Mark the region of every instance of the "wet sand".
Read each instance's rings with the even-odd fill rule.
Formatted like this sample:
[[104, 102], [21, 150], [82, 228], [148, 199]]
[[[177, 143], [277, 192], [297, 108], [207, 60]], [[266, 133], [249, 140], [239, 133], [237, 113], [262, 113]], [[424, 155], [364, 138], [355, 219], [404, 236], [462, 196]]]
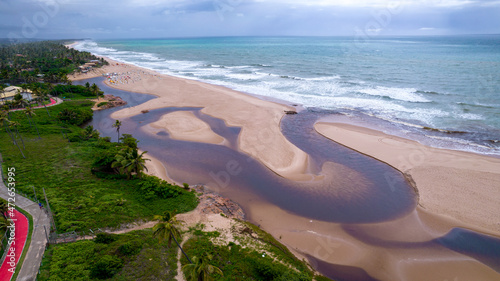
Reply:
[[[161, 119], [156, 122], [150, 124], [151, 127], [158, 129], [164, 129], [169, 133], [171, 138], [179, 140], [217, 144], [222, 144], [225, 140], [225, 139], [211, 130], [210, 126], [195, 116], [192, 112], [186, 111], [179, 111], [163, 115]], [[159, 132], [152, 131], [152, 133], [157, 133]]]
[[[281, 241], [301, 257], [312, 256], [311, 262], [315, 265], [332, 269], [339, 268], [328, 264], [351, 266], [356, 271], [363, 271], [375, 279], [390, 280], [497, 280], [500, 274], [496, 271], [473, 258], [444, 247], [435, 240], [446, 235], [453, 227], [460, 226], [498, 235], [498, 229], [492, 226], [492, 218], [480, 223], [462, 223], [452, 217], [460, 219], [456, 213], [466, 217], [471, 210], [460, 206], [433, 210], [431, 202], [422, 204], [428, 209], [418, 208], [402, 217], [385, 222], [358, 224], [345, 224], [314, 220], [283, 210], [259, 195], [239, 190], [226, 192], [237, 202], [241, 202], [250, 219]], [[277, 174], [293, 180], [309, 180], [318, 174], [311, 173], [307, 154], [284, 138], [279, 126], [285, 110], [291, 107], [257, 99], [222, 87], [158, 74], [131, 66], [114, 66], [114, 72], [144, 71], [142, 78], [133, 82], [114, 84], [109, 86], [122, 90], [155, 94], [160, 98], [113, 113], [112, 118], [124, 119], [140, 115], [142, 110], [152, 110], [165, 107], [201, 107], [203, 113], [225, 120], [227, 125], [242, 127], [237, 143], [240, 150], [258, 160]], [[433, 197], [420, 189], [428, 173], [434, 172], [436, 176], [433, 180], [436, 194], [449, 194], [448, 180], [433, 167], [456, 169], [454, 161], [439, 163], [440, 155], [430, 170], [417, 170], [413, 175], [422, 200], [432, 202]], [[346, 142], [356, 150], [355, 144], [370, 138], [370, 134], [366, 132]], [[408, 171], [375, 154], [382, 153], [376, 150], [373, 156], [387, 162], [402, 171]], [[346, 272], [346, 280], [356, 280], [353, 273]], [[484, 156], [471, 155], [472, 162]], [[480, 163], [487, 171], [489, 162]], [[156, 170], [163, 169], [156, 163]], [[410, 154], [408, 159], [417, 159]]]
[[419, 205], [424, 209], [432, 213], [450, 217], [474, 228], [481, 228], [485, 232], [500, 236], [500, 159], [465, 152], [431, 148], [414, 141], [393, 136], [366, 128], [359, 127], [347, 124], [318, 122], [315, 126], [316, 130], [323, 135], [341, 144], [373, 157], [390, 165], [410, 176], [414, 181], [419, 193]]

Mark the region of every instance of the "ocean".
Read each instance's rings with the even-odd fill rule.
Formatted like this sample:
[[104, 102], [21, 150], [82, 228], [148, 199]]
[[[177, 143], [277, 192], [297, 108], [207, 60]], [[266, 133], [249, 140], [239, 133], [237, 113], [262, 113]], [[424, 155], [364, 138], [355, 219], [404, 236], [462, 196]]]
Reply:
[[412, 139], [432, 146], [500, 156], [500, 35], [472, 35], [468, 36], [428, 37], [378, 37], [364, 40], [348, 37], [234, 37], [124, 40], [87, 40], [78, 42], [74, 48], [153, 70], [160, 73], [217, 84], [247, 93], [303, 106], [307, 110], [339, 116], [345, 122], [371, 124], [389, 133]]

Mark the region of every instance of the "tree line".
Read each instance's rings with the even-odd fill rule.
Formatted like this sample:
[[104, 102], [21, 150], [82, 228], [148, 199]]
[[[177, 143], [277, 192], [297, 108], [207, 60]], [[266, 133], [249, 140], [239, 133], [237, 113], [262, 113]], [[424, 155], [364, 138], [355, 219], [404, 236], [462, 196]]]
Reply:
[[99, 58], [88, 52], [84, 52], [69, 48], [58, 42], [52, 41], [43, 41], [41, 42], [36, 42], [8, 45], [0, 47], [0, 83], [7, 83], [11, 84], [28, 83], [39, 81], [54, 83], [69, 82], [67, 75], [78, 70], [78, 66], [94, 60], [101, 62], [97, 66], [109, 64], [104, 58]]

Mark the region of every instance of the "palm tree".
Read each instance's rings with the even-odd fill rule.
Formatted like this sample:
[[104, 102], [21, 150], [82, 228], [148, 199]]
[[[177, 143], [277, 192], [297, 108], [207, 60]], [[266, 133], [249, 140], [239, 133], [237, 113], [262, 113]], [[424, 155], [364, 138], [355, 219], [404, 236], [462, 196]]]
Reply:
[[158, 237], [160, 243], [166, 239], [168, 247], [172, 247], [170, 246], [173, 239], [181, 251], [190, 263], [192, 263], [191, 259], [188, 256], [184, 251], [181, 246], [178, 242], [177, 238], [180, 238], [180, 232], [177, 227], [181, 225], [184, 221], [177, 220], [175, 216], [175, 212], [167, 211], [161, 216], [155, 216], [155, 219], [158, 219], [159, 221], [153, 228], [153, 237]]
[[26, 107], [25, 112], [28, 117], [28, 120], [30, 120], [30, 126], [33, 123], [38, 135], [38, 138], [41, 139], [38, 128], [34, 119], [33, 118], [34, 115], [36, 115], [34, 111], [30, 106]]
[[23, 145], [23, 149], [25, 149], [25, 146], [24, 141], [21, 135], [18, 130], [18, 125], [21, 125], [16, 121], [10, 121], [8, 124], [9, 128], [13, 127], [14, 128], [16, 132], [16, 136], [18, 136], [20, 138]]
[[39, 101], [41, 101], [46, 110], [47, 113], [49, 117], [51, 117], [49, 112], [46, 106], [45, 101], [48, 96], [49, 98], [48, 93], [48, 91], [46, 90], [39, 90], [41, 91], [37, 94]]
[[200, 257], [202, 258], [194, 257], [193, 258], [194, 263], [188, 264], [183, 266], [182, 269], [185, 275], [187, 281], [207, 281], [212, 280], [211, 274], [216, 273], [223, 275], [223, 272], [217, 267], [210, 264], [209, 262], [213, 257], [209, 254], [205, 253]]
[[118, 135], [118, 144], [120, 141], [120, 135], [119, 131], [122, 124], [121, 121], [117, 120], [116, 120], [114, 124], [113, 123], [112, 127], [116, 128]]
[[43, 106], [44, 106], [50, 118], [50, 114], [46, 106], [45, 101], [45, 100], [48, 96], [48, 91], [44, 89], [43, 89], [37, 85], [35, 85], [32, 89], [32, 94], [36, 96], [36, 100], [38, 104], [39, 103], [41, 102]]
[[103, 94], [103, 93], [98, 86], [97, 86], [94, 82], [90, 88], [90, 91], [95, 95], [98, 97], [98, 102], [99, 100], [99, 99]]
[[4, 110], [3, 109], [0, 113], [0, 122], [3, 123], [6, 130], [6, 131], [15, 145], [17, 146], [23, 157], [24, 158], [26, 158], [23, 152], [19, 146], [15, 138], [10, 130], [10, 125], [11, 121], [8, 118], [8, 111]]
[[12, 101], [12, 105], [16, 108], [19, 108], [24, 106], [25, 102], [20, 90], [18, 89], [16, 94], [14, 96]]
[[148, 151], [145, 151], [139, 154], [137, 149], [132, 148], [128, 147], [123, 149], [116, 155], [115, 159], [116, 161], [112, 164], [112, 168], [119, 168], [123, 172], [127, 173], [127, 179], [131, 179], [130, 178], [133, 172], [140, 178], [144, 169], [147, 171], [148, 170], [145, 164], [146, 161], [150, 161], [150, 159], [143, 158], [145, 153]]

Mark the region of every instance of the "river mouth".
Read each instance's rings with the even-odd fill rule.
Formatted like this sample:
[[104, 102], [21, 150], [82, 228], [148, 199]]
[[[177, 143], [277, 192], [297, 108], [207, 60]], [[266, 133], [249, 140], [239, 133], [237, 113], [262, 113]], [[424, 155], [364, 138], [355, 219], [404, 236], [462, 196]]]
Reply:
[[[377, 248], [383, 247], [383, 251], [425, 249], [435, 249], [455, 250], [457, 235], [426, 235], [429, 231], [414, 215], [418, 196], [400, 172], [385, 164], [333, 142], [316, 133], [313, 126], [318, 119], [333, 112], [304, 111], [298, 114], [282, 118], [281, 129], [286, 138], [309, 155], [309, 171], [314, 179], [309, 181], [295, 181], [282, 178], [248, 155], [238, 150], [237, 142], [240, 131], [239, 127], [229, 127], [221, 120], [202, 113], [200, 108], [172, 108], [154, 110], [122, 120], [121, 133], [131, 134], [140, 141], [138, 146], [152, 155], [163, 163], [172, 179], [191, 184], [205, 184], [218, 193], [239, 203], [245, 211], [249, 220], [271, 232], [276, 238], [280, 232], [285, 236], [282, 241], [291, 248], [298, 245], [295, 234], [303, 230], [305, 238], [320, 241], [315, 235], [321, 231], [331, 236], [341, 233], [348, 236], [349, 243], [364, 243]], [[182, 141], [171, 139], [166, 131], [151, 135], [145, 127], [161, 118], [165, 114], [176, 111], [189, 111], [209, 125], [213, 131], [228, 140], [227, 145], [219, 145]], [[363, 270], [336, 265], [335, 260], [327, 263], [322, 256], [314, 256], [314, 250], [294, 249], [309, 257], [309, 261], [322, 273], [331, 278], [342, 280], [354, 280], [360, 276], [367, 280], [375, 280]], [[128, 108], [155, 98], [154, 96], [127, 92], [111, 88], [102, 83], [102, 77], [76, 82], [74, 84], [96, 83], [107, 93], [119, 96], [128, 102]], [[423, 238], [417, 244], [409, 242], [389, 243], [380, 238], [399, 228], [407, 225], [416, 225], [415, 232], [421, 232]], [[121, 108], [94, 112], [93, 126], [100, 131], [102, 136], [108, 136], [116, 141], [116, 130], [111, 126], [114, 122], [110, 115]], [[499, 270], [491, 264], [498, 260], [495, 255], [482, 258], [485, 254], [477, 249], [484, 247], [480, 236], [469, 236], [473, 248], [461, 253], [480, 261], [495, 270]], [[364, 233], [379, 224], [383, 229], [371, 236]], [[273, 221], [282, 219], [288, 223], [273, 229]], [[271, 211], [266, 215], [258, 208], [266, 205]], [[383, 228], [382, 226], [393, 221], [401, 222]], [[500, 245], [496, 240], [487, 242]]]

